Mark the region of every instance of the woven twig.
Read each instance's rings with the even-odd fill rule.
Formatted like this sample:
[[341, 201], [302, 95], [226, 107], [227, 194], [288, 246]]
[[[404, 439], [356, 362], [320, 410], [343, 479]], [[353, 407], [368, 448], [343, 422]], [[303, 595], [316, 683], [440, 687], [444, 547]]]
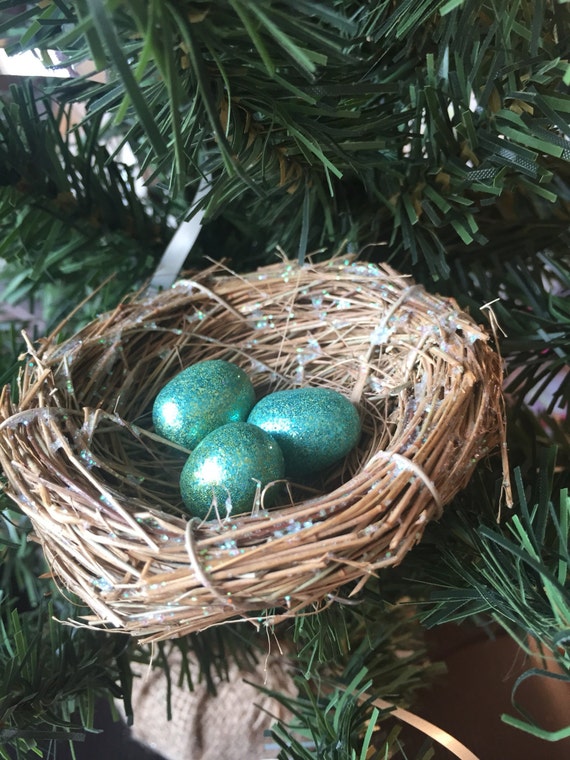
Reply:
[[[173, 637], [234, 619], [277, 620], [334, 595], [343, 584], [353, 581], [356, 588], [380, 568], [397, 564], [421, 537], [426, 525], [468, 481], [478, 461], [500, 442], [502, 427], [501, 362], [487, 344], [487, 334], [451, 300], [436, 297], [388, 267], [337, 259], [319, 264], [280, 263], [241, 277], [216, 266], [155, 296], [123, 303], [60, 344], [52, 335], [30, 350], [21, 374], [17, 405], [5, 387], [0, 402], [0, 461], [8, 481], [7, 492], [30, 518], [55, 576], [92, 608], [87, 625], [114, 627], [150, 641]], [[230, 519], [189, 520], [182, 507], [177, 481], [186, 455], [152, 432], [150, 411], [157, 392], [180, 369], [203, 359], [224, 358], [246, 369], [259, 394], [299, 385], [326, 386], [347, 395], [357, 406], [364, 426], [361, 441], [341, 465], [326, 474], [315, 493], [290, 486], [290, 505]]]

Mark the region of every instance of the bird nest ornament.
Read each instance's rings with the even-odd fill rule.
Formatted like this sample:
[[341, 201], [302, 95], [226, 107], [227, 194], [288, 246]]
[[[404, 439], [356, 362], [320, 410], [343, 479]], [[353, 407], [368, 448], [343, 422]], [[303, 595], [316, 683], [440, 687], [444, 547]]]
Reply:
[[[0, 463], [5, 473], [7, 493], [29, 517], [55, 578], [91, 608], [81, 624], [120, 630], [147, 641], [172, 638], [224, 622], [245, 619], [269, 624], [330, 601], [346, 583], [354, 594], [378, 570], [397, 564], [420, 539], [425, 528], [468, 481], [477, 463], [502, 440], [501, 361], [488, 344], [488, 335], [453, 300], [431, 295], [421, 286], [387, 266], [339, 258], [301, 265], [286, 261], [240, 276], [218, 264], [155, 295], [138, 295], [94, 320], [63, 343], [53, 334], [29, 349], [13, 399], [7, 386], [0, 399]], [[357, 408], [363, 429], [357, 446], [309, 486], [287, 483], [285, 503], [268, 509], [258, 491], [249, 514], [233, 515], [217, 508], [205, 519], [190, 518], [182, 505], [178, 480], [187, 453], [158, 435], [152, 425], [152, 402], [167, 382], [185, 367], [213, 358], [233, 362], [249, 374], [259, 398], [274, 391], [302, 387], [326, 387], [345, 395]]]

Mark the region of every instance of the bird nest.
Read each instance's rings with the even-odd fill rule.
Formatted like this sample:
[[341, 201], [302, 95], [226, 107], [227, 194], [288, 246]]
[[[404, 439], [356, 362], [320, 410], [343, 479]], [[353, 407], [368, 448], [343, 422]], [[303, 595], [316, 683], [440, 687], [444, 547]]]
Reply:
[[[118, 629], [148, 641], [174, 637], [228, 621], [243, 619], [272, 622], [330, 600], [348, 582], [354, 594], [378, 569], [398, 564], [419, 539], [427, 525], [468, 481], [478, 461], [502, 440], [501, 361], [488, 344], [488, 336], [453, 300], [437, 297], [390, 268], [348, 259], [301, 266], [287, 261], [241, 276], [216, 265], [153, 296], [139, 295], [93, 321], [63, 343], [53, 335], [30, 347], [19, 378], [17, 402], [5, 387], [0, 400], [0, 462], [7, 480], [6, 491], [29, 517], [55, 578], [87, 604], [92, 613], [81, 624]], [[216, 515], [206, 521], [191, 519], [182, 507], [178, 481], [186, 453], [153, 432], [151, 418], [152, 401], [167, 381], [183, 368], [204, 359], [226, 359], [247, 371], [259, 396], [290, 387], [317, 386], [338, 390], [355, 404], [363, 422], [360, 442], [341, 464], [327, 471], [311, 488], [288, 484], [288, 503], [267, 511], [259, 498], [249, 515]]]

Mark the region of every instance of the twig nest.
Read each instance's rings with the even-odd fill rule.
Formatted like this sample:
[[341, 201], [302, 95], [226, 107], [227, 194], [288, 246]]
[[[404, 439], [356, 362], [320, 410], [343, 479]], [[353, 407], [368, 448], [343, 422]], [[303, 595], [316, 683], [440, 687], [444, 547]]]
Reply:
[[[478, 461], [500, 442], [502, 431], [501, 362], [487, 344], [487, 334], [451, 300], [430, 295], [420, 286], [389, 268], [345, 258], [301, 266], [285, 261], [241, 277], [217, 265], [153, 297], [139, 297], [96, 319], [62, 344], [54, 334], [32, 347], [21, 372], [17, 403], [5, 387], [0, 402], [0, 459], [7, 481], [6, 491], [29, 517], [55, 576], [93, 610], [85, 624], [115, 628], [150, 641], [173, 637], [240, 617], [271, 622], [332, 597], [348, 581], [357, 589], [378, 569], [399, 563], [448, 501], [467, 483]], [[357, 447], [308, 488], [289, 485], [286, 505], [268, 510], [260, 491], [252, 514], [191, 519], [183, 511], [178, 479], [189, 452], [166, 441], [152, 428], [152, 405], [159, 391], [181, 370], [203, 360], [232, 361], [250, 376], [258, 399], [272, 392], [301, 387], [330, 388], [354, 403], [363, 426]]]

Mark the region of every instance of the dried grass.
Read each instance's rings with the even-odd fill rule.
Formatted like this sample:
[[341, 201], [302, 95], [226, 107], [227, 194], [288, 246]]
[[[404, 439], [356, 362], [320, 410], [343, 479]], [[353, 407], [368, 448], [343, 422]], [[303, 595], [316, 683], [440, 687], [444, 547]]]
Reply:
[[[7, 492], [30, 518], [54, 575], [92, 609], [87, 625], [114, 627], [146, 640], [169, 638], [235, 619], [276, 620], [332, 597], [349, 580], [357, 587], [380, 568], [397, 564], [421, 537], [425, 527], [468, 481], [478, 461], [502, 440], [501, 362], [487, 344], [487, 335], [454, 301], [436, 297], [389, 267], [338, 259], [301, 267], [286, 261], [240, 277], [217, 265], [153, 297], [140, 296], [93, 321], [63, 344], [51, 335], [30, 349], [19, 380], [19, 402], [14, 404], [6, 387], [0, 401], [0, 463], [8, 481]], [[154, 397], [167, 380], [184, 367], [210, 357], [236, 362], [248, 372], [260, 394], [297, 385], [327, 386], [345, 394], [357, 404], [364, 425], [360, 445], [311, 492], [292, 486], [289, 505], [268, 512], [257, 506], [252, 515], [227, 518], [214, 516], [206, 522], [190, 521], [182, 508], [177, 482], [185, 454], [152, 433], [150, 411]]]

